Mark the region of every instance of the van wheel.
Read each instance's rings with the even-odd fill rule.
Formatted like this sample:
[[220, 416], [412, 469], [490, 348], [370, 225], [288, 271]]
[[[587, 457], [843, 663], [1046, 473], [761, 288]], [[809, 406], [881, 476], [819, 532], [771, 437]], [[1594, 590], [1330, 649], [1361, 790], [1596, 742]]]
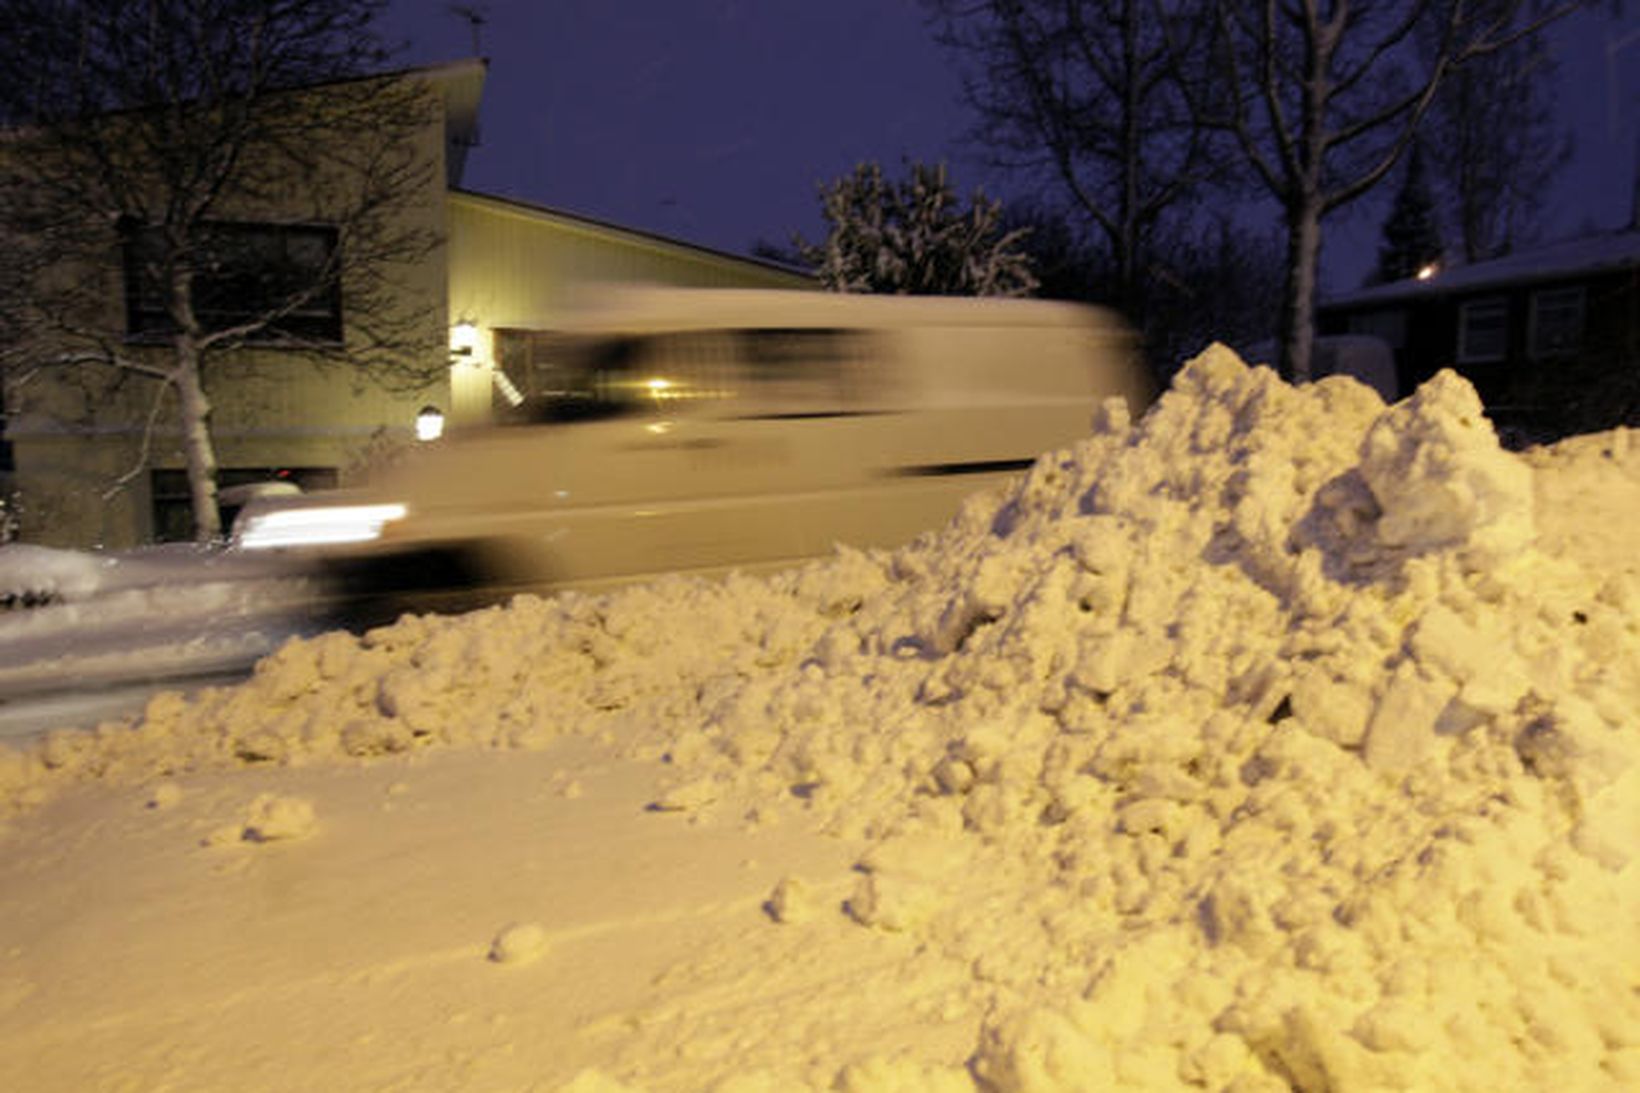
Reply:
[[355, 632], [390, 623], [405, 613], [457, 614], [506, 601], [510, 594], [482, 544], [446, 544], [352, 558], [329, 559], [324, 566], [324, 578], [330, 589], [331, 622]]

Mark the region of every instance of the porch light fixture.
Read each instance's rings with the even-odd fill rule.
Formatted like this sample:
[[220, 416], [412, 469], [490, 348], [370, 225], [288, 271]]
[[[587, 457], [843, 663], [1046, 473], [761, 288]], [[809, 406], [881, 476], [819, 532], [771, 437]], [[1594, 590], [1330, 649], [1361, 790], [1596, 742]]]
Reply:
[[452, 326], [450, 336], [450, 349], [452, 356], [463, 358], [472, 358], [476, 353], [479, 337], [477, 324], [471, 320], [463, 318]]
[[1417, 270], [1414, 278], [1419, 281], [1427, 281], [1436, 276], [1440, 269], [1439, 262], [1428, 262]]
[[444, 425], [444, 414], [437, 408], [429, 405], [422, 408], [418, 413], [415, 420], [415, 431], [418, 441], [430, 441], [435, 440], [442, 436]]

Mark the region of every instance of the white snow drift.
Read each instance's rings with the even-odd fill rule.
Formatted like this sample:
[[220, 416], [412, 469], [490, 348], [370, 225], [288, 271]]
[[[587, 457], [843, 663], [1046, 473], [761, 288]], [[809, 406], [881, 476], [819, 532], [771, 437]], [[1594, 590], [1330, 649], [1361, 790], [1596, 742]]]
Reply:
[[1625, 1089], [1640, 1083], [1640, 578], [1630, 556], [1640, 457], [1622, 431], [1519, 456], [1500, 450], [1472, 389], [1445, 373], [1393, 408], [1344, 378], [1295, 389], [1215, 348], [1191, 364], [1140, 423], [1109, 404], [1087, 441], [1044, 457], [1008, 491], [974, 498], [951, 525], [895, 553], [854, 553], [767, 580], [664, 581], [604, 597], [522, 598], [507, 608], [288, 643], [239, 688], [154, 700], [139, 725], [65, 734], [0, 757], [0, 801], [11, 818], [0, 883], [0, 1084], [8, 1088], [572, 1088], [580, 1090]]

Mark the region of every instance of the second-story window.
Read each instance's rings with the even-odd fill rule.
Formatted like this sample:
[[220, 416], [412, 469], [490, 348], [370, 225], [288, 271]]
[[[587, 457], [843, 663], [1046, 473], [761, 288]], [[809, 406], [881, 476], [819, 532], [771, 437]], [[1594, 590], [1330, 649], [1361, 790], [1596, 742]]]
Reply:
[[160, 228], [137, 227], [128, 231], [125, 241], [126, 301], [129, 334], [135, 338], [162, 337], [176, 330], [168, 306], [165, 282], [170, 267], [185, 266], [192, 274], [192, 301], [195, 315], [208, 332], [247, 327], [247, 341], [336, 343], [342, 339], [341, 295], [336, 270], [338, 239], [334, 228], [310, 225], [277, 225], [224, 222], [207, 225], [184, 252], [169, 255]]

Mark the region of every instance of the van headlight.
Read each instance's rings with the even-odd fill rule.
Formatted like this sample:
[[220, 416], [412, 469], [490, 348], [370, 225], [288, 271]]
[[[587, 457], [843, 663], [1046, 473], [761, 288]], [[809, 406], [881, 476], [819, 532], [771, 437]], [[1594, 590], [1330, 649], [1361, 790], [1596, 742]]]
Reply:
[[234, 537], [239, 548], [250, 550], [289, 547], [309, 547], [369, 542], [379, 538], [387, 524], [405, 517], [408, 510], [403, 503], [325, 506], [283, 509], [249, 515]]

